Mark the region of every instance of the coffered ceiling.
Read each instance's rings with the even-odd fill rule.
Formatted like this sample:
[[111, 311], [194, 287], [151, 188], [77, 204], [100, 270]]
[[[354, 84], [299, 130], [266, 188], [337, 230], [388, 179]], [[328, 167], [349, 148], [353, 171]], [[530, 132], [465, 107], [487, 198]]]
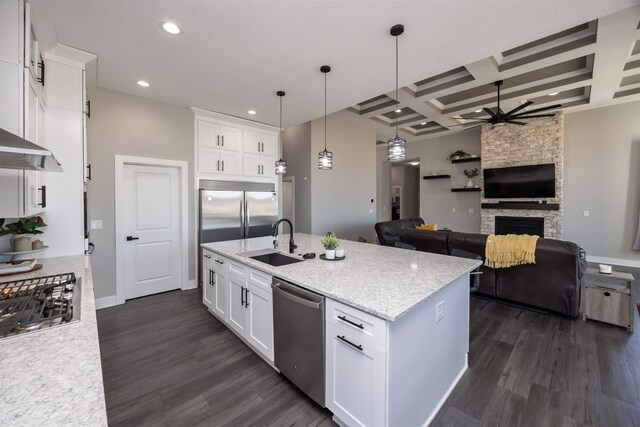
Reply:
[[[328, 112], [335, 112], [394, 89], [394, 39], [388, 34], [391, 26], [400, 22], [407, 28], [401, 39], [400, 84], [407, 87], [402, 92], [403, 102], [416, 113], [403, 117], [409, 134], [419, 115], [428, 117], [420, 132], [433, 132], [451, 122], [451, 109], [468, 111], [460, 105], [490, 98], [490, 83], [497, 75], [495, 62], [501, 65], [505, 79], [536, 69], [540, 62], [529, 54], [541, 48], [535, 46], [522, 52], [511, 48], [639, 4], [639, 0], [93, 0], [30, 0], [40, 39], [45, 50], [59, 43], [97, 54], [96, 86], [185, 107], [192, 106], [271, 124], [278, 124], [278, 90], [285, 90], [283, 122], [286, 127], [320, 117], [323, 113], [323, 76], [318, 67], [325, 64], [333, 66], [328, 79]], [[357, 107], [364, 110], [365, 123], [382, 125], [389, 119], [384, 97]], [[595, 29], [586, 28], [564, 37], [577, 42], [569, 56], [575, 59], [593, 54], [594, 47], [590, 44], [580, 47], [580, 35], [593, 37]], [[165, 33], [160, 25], [168, 20], [182, 28], [182, 34], [175, 36]], [[587, 65], [573, 64], [566, 65], [566, 78], [579, 74]], [[467, 100], [455, 99], [455, 93], [474, 88], [479, 92]], [[591, 80], [565, 84], [568, 90], [588, 85]], [[139, 80], [147, 80], [152, 86], [143, 89], [135, 84]], [[480, 60], [494, 54], [493, 60]]]
[[[535, 102], [520, 112], [560, 103], [564, 111], [568, 112], [626, 102], [640, 100], [640, 5], [629, 9], [575, 26], [539, 39], [500, 52], [475, 62], [424, 78], [401, 88], [399, 95], [401, 113], [396, 113], [395, 91], [380, 95], [347, 108], [337, 115], [376, 131], [381, 142], [394, 136], [396, 119], [401, 137], [411, 140], [427, 139], [477, 126], [473, 119], [490, 117], [481, 109], [485, 107], [496, 108], [496, 80], [504, 80], [501, 90], [501, 110], [508, 111], [527, 101]], [[411, 60], [405, 56], [404, 62]]]

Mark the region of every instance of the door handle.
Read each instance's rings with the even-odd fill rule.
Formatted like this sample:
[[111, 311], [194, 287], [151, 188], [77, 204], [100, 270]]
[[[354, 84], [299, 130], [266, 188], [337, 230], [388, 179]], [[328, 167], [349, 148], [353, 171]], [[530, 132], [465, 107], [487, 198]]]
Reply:
[[127, 236], [126, 238], [126, 242], [127, 241], [139, 240], [139, 237], [129, 236]]
[[92, 175], [91, 164], [87, 165], [86, 167], [88, 171], [87, 176], [87, 180], [91, 181], [90, 180], [92, 179]]
[[248, 298], [249, 290], [247, 286], [245, 289], [245, 308], [248, 308], [249, 306]]
[[344, 335], [342, 336], [337, 335], [337, 338], [351, 346], [356, 349], [360, 351], [363, 351], [363, 349], [362, 345], [357, 345], [347, 339], [346, 339]]
[[241, 288], [241, 306], [244, 306], [245, 304], [244, 298], [245, 296], [245, 291], [244, 293], [245, 288], [243, 285]]

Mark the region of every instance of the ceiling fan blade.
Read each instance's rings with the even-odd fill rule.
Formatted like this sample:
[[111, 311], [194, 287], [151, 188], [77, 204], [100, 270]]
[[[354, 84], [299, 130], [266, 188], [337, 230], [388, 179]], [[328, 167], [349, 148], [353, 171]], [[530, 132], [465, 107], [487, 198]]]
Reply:
[[557, 114], [554, 113], [552, 114], [548, 114], [530, 115], [526, 115], [512, 116], [511, 119], [521, 119], [534, 118], [549, 117], [553, 117]]
[[495, 113], [490, 109], [486, 107], [485, 107], [482, 109], [486, 112], [493, 118], [497, 117]]
[[506, 120], [506, 123], [520, 125], [525, 125], [528, 123], [519, 121], [513, 120]]
[[559, 108], [563, 105], [560, 104], [556, 104], [556, 105], [549, 106], [536, 109], [527, 111], [522, 113], [520, 113], [520, 115], [529, 114], [545, 111]]
[[528, 101], [526, 102], [506, 113], [506, 115], [510, 116], [523, 109], [533, 104], [535, 102], [531, 101]]
[[477, 121], [460, 124], [452, 125], [446, 127], [450, 127], [465, 126], [467, 126], [475, 124], [483, 124], [488, 122], [485, 120], [480, 120], [482, 121]]

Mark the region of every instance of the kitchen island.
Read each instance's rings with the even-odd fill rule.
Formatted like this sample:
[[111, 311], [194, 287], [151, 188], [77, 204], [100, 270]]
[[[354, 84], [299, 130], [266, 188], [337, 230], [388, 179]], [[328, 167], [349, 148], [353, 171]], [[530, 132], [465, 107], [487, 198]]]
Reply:
[[[268, 362], [273, 362], [273, 339], [270, 279], [276, 277], [326, 297], [325, 328], [326, 384], [326, 405], [339, 423], [347, 425], [424, 425], [430, 422], [466, 369], [469, 344], [469, 273], [480, 265], [479, 261], [342, 240], [340, 247], [345, 250], [346, 258], [341, 261], [325, 261], [318, 257], [287, 265], [274, 266], [246, 257], [247, 253], [273, 248], [272, 237], [257, 238], [204, 244], [203, 282], [203, 300], [211, 312], [224, 322]], [[296, 233], [294, 237], [297, 248], [293, 256], [297, 258], [307, 252], [324, 253], [319, 236]], [[284, 234], [278, 238], [283, 255], [287, 252], [289, 236]], [[246, 307], [246, 320], [238, 321], [238, 307]]]
[[72, 272], [81, 280], [81, 314], [80, 321], [0, 339], [0, 426], [32, 426], [36, 425], [67, 426], [107, 426], [107, 421], [91, 270], [89, 256], [79, 255], [44, 259], [38, 261], [44, 267], [34, 272], [0, 278], [0, 282]]

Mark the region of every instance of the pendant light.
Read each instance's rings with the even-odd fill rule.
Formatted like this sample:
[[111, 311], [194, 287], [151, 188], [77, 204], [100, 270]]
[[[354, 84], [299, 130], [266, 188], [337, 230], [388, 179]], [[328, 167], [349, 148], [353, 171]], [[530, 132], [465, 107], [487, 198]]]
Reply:
[[331, 70], [331, 66], [325, 65], [320, 68], [320, 72], [324, 73], [324, 100], [324, 138], [325, 142], [323, 151], [319, 152], [318, 161], [318, 168], [321, 170], [331, 170], [333, 163], [333, 153], [326, 150], [327, 130], [327, 85], [326, 78], [327, 80], [327, 75]]
[[396, 107], [396, 116], [395, 120], [396, 136], [388, 140], [387, 154], [389, 162], [393, 162], [404, 161], [406, 157], [406, 141], [398, 136], [398, 113], [400, 112], [399, 108], [398, 89], [398, 38], [404, 31], [404, 25], [398, 24], [390, 28], [390, 34], [396, 39], [396, 89], [395, 93]]
[[[283, 149], [283, 139], [282, 116], [282, 100], [285, 95], [285, 91], [277, 91], [277, 95], [280, 99], [280, 116], [279, 139], [279, 145], [282, 151]], [[287, 170], [287, 163], [281, 158], [275, 162], [275, 174], [280, 175], [285, 175]]]

